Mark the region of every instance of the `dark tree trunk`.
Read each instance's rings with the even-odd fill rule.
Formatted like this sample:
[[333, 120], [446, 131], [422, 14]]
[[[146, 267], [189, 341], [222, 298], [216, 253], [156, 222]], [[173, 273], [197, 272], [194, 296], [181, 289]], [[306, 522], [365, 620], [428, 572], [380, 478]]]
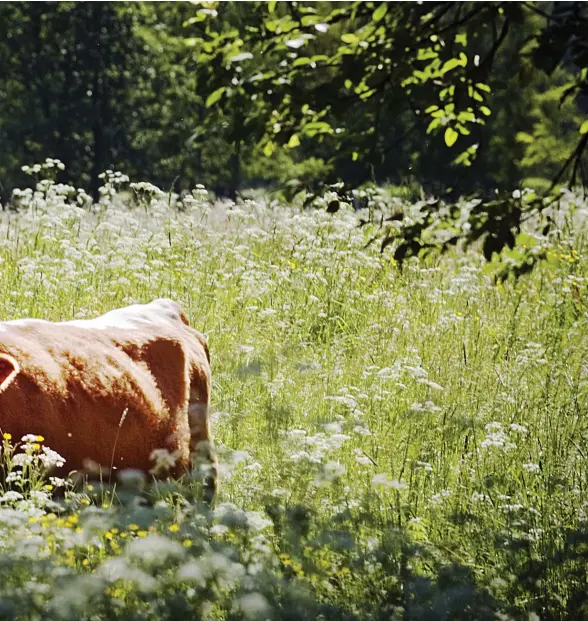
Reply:
[[91, 181], [91, 193], [96, 202], [99, 197], [100, 180], [97, 176], [105, 170], [105, 143], [103, 110], [104, 102], [103, 84], [104, 74], [103, 70], [104, 60], [103, 56], [105, 51], [102, 47], [101, 33], [103, 17], [103, 8], [101, 2], [95, 2], [93, 6], [92, 15], [94, 26], [93, 32], [95, 33], [94, 48], [92, 56], [95, 64], [93, 74], [91, 99], [92, 103], [92, 121], [93, 151]]

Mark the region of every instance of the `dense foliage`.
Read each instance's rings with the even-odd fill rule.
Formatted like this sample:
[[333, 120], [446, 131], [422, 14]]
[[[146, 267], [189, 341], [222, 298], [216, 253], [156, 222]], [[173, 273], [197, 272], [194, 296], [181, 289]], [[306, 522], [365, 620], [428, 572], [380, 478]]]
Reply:
[[[353, 186], [372, 181], [397, 185], [417, 199], [422, 186], [427, 192], [515, 189], [520, 181], [542, 190], [553, 179], [581, 178], [586, 162], [580, 158], [586, 143], [587, 16], [585, 3], [439, 2], [347, 2], [47, 3], [7, 2], [0, 4], [0, 200], [7, 201], [13, 188], [22, 184], [21, 163], [57, 157], [67, 165], [63, 179], [89, 186], [96, 196], [99, 173], [110, 167], [141, 175], [164, 187], [186, 188], [200, 181], [223, 195], [234, 196], [241, 188], [262, 184], [293, 191], [342, 180]], [[566, 174], [558, 175], [570, 155]]]
[[[546, 254], [546, 260], [526, 279], [494, 286], [480, 254], [457, 246], [444, 256], [408, 260], [402, 270], [368, 240], [378, 231], [364, 212], [356, 213], [333, 192], [320, 200], [343, 204], [339, 216], [264, 202], [213, 205], [202, 187], [179, 199], [143, 182], [129, 186], [124, 174], [104, 175], [100, 203], [92, 203], [86, 192], [45, 179], [18, 194], [19, 210], [0, 216], [0, 317], [38, 316], [55, 320], [88, 317], [121, 305], [168, 295], [178, 300], [210, 341], [214, 375], [213, 426], [220, 452], [222, 484], [212, 513], [202, 506], [192, 485], [151, 487], [131, 472], [116, 489], [86, 489], [50, 497], [61, 480], [39, 478], [42, 468], [58, 460], [37, 436], [4, 439], [1, 460], [5, 483], [0, 491], [0, 619], [304, 619], [361, 620], [578, 619], [587, 617], [588, 391], [586, 203], [572, 193], [562, 193], [552, 229], [543, 235], [542, 221], [529, 222], [518, 243]], [[416, 220], [426, 203], [403, 204], [380, 191], [370, 197], [382, 214], [401, 211]], [[460, 202], [462, 227], [476, 201]], [[37, 168], [41, 177], [61, 166], [53, 161]]]

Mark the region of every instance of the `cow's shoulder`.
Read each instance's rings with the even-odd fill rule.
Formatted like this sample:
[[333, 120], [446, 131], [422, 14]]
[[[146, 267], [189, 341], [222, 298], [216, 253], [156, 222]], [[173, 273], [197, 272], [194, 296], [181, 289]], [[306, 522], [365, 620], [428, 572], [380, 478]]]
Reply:
[[129, 350], [127, 345], [126, 352], [135, 362], [145, 364], [161, 393], [164, 400], [171, 411], [175, 411], [185, 404], [189, 394], [189, 354], [182, 339], [177, 338], [172, 335], [157, 335], [145, 333], [139, 343], [131, 344], [133, 349]]

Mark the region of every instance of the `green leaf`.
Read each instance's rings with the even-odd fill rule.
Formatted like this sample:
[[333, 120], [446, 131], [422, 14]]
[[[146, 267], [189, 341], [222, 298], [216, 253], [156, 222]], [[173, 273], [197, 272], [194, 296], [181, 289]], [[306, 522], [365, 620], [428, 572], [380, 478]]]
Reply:
[[457, 139], [459, 134], [451, 127], [447, 127], [444, 136], [445, 142], [448, 147], [452, 147], [455, 143]]
[[356, 45], [360, 42], [360, 39], [356, 34], [352, 33], [346, 33], [341, 36], [341, 40], [346, 43]]
[[420, 48], [419, 48], [417, 52], [417, 60], [420, 61], [431, 60], [437, 58], [438, 56], [437, 52], [434, 51], [429, 48], [424, 49]]
[[433, 120], [432, 120], [427, 128], [426, 133], [429, 134], [433, 132], [440, 124], [441, 121], [440, 118], [433, 118]]
[[448, 72], [458, 67], [466, 66], [462, 58], [454, 58], [445, 62], [441, 70], [443, 74]]
[[277, 0], [273, 0], [269, 2], [268, 3], [268, 11], [270, 14], [274, 13], [277, 4]]
[[467, 34], [465, 33], [460, 33], [455, 36], [455, 43], [460, 44], [465, 47], [466, 45], [467, 47]]
[[388, 9], [387, 2], [381, 2], [379, 7], [373, 12], [372, 17], [372, 21], [375, 23], [379, 22], [386, 14]]
[[480, 109], [480, 112], [486, 116], [490, 116], [491, 115], [491, 111], [488, 107], [484, 106], [482, 106], [478, 109]]
[[224, 86], [219, 88], [210, 94], [206, 100], [205, 105], [206, 107], [210, 107], [216, 103], [218, 101], [219, 101], [225, 91], [226, 87], [225, 88]]
[[183, 23], [184, 27], [197, 23], [204, 21], [207, 17], [208, 16], [204, 13], [200, 13], [200, 12], [195, 16], [190, 18]]
[[469, 111], [463, 111], [458, 114], [458, 120], [463, 123], [466, 122], [470, 122], [475, 120], [475, 116], [473, 112], [468, 110]]
[[525, 233], [519, 233], [516, 238], [516, 244], [522, 246], [535, 247], [538, 243], [537, 238], [529, 234]]
[[587, 120], [583, 122], [580, 128], [580, 134], [587, 134], [588, 132], [588, 120]]
[[263, 150], [263, 152], [266, 157], [270, 157], [273, 153], [275, 150], [276, 145], [273, 141], [269, 141], [264, 145]]
[[296, 59], [292, 62], [292, 67], [296, 67], [311, 64], [313, 61], [308, 57], [300, 57]]
[[300, 140], [298, 134], [293, 134], [290, 138], [287, 144], [288, 148], [295, 148], [299, 146], [300, 144]]
[[332, 128], [329, 123], [322, 121], [314, 121], [305, 125], [302, 131], [306, 135], [311, 137], [317, 134], [322, 134], [327, 133], [332, 134], [334, 130]]
[[284, 20], [279, 21], [275, 31], [282, 34], [285, 34], [299, 27], [299, 22], [288, 18]]
[[368, 99], [374, 95], [377, 91], [377, 89], [376, 88], [365, 91], [360, 94], [360, 99], [364, 100]]

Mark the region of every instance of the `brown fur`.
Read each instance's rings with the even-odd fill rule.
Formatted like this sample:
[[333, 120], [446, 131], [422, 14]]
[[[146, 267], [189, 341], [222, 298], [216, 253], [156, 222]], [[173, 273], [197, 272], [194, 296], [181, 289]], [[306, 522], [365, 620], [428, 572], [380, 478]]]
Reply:
[[176, 465], [172, 475], [178, 476], [189, 470], [199, 449], [213, 468], [207, 483], [209, 497], [215, 493], [216, 463], [208, 421], [211, 381], [208, 349], [204, 337], [191, 327], [176, 303], [170, 300], [157, 300], [147, 305], [137, 305], [114, 311], [93, 320], [56, 323], [34, 320], [0, 322], [0, 429], [18, 439], [29, 432], [45, 437], [45, 443], [66, 458], [66, 470], [81, 470], [89, 459], [107, 470], [112, 463], [117, 469], [128, 468], [149, 471], [154, 464], [150, 457], [153, 450], [164, 448], [176, 455]]

